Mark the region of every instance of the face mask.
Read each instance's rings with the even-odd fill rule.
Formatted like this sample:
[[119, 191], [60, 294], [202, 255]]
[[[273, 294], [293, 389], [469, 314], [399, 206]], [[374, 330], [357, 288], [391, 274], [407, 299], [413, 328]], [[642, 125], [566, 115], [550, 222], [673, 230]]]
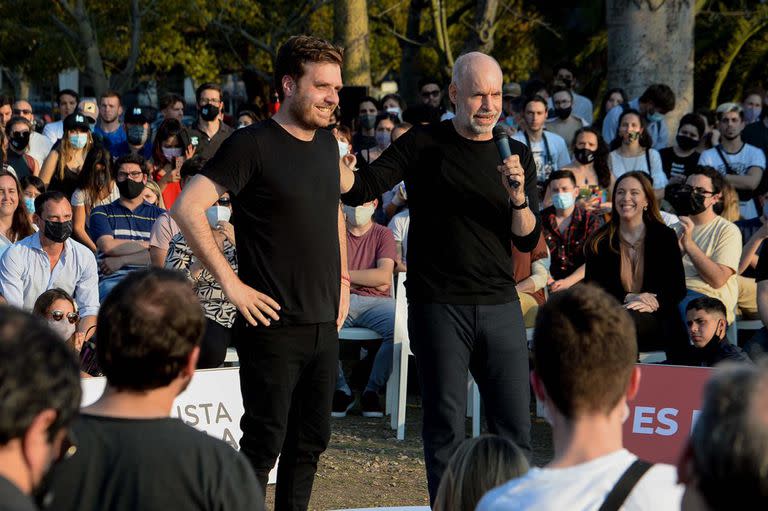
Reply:
[[571, 79], [563, 79], [561, 80], [564, 87], [568, 89], [572, 89], [573, 84], [573, 80]]
[[555, 114], [559, 119], [564, 120], [568, 118], [571, 114], [572, 110], [572, 107], [569, 107], [565, 108], [555, 108], [554, 111]]
[[68, 239], [71, 235], [73, 230], [73, 226], [72, 221], [58, 222], [54, 222], [46, 220], [44, 226], [44, 236], [55, 243], [62, 243]]
[[163, 147], [162, 152], [165, 159], [170, 161], [181, 156], [182, 154], [182, 148], [167, 148]]
[[699, 145], [699, 141], [692, 138], [688, 136], [682, 135], [677, 135], [676, 138], [677, 145], [684, 151], [688, 151], [694, 149]]
[[338, 143], [339, 151], [340, 159], [348, 154], [349, 154], [349, 144], [345, 142], [341, 141], [337, 141]]
[[74, 333], [76, 329], [76, 325], [69, 322], [65, 316], [59, 321], [52, 319], [47, 319], [48, 326], [64, 341], [68, 340]]
[[570, 208], [574, 205], [575, 201], [573, 194], [569, 193], [557, 193], [552, 196], [552, 201], [555, 208], [561, 210], [566, 210]]
[[374, 128], [376, 119], [376, 114], [363, 114], [359, 116], [359, 120], [361, 128], [368, 130]]
[[10, 139], [9, 143], [15, 150], [19, 151], [23, 151], [27, 146], [29, 144], [30, 132], [23, 132], [19, 133], [14, 133]]
[[243, 128], [249, 125], [246, 124], [244, 123], [238, 123], [237, 128], [238, 129]]
[[88, 134], [84, 133], [78, 133], [74, 134], [70, 134], [68, 138], [70, 144], [73, 148], [77, 149], [81, 149], [85, 147], [87, 143], [88, 139]]
[[211, 228], [216, 228], [219, 222], [229, 222], [231, 215], [231, 210], [227, 207], [216, 205], [206, 209], [206, 217]]
[[377, 131], [375, 134], [375, 138], [378, 146], [381, 148], [385, 148], [389, 146], [391, 142], [391, 132], [383, 132]]
[[400, 107], [390, 107], [386, 109], [386, 112], [396, 116], [400, 119], [402, 118], [402, 111]]
[[218, 116], [220, 112], [219, 107], [212, 105], [208, 104], [200, 107], [200, 117], [204, 120], [209, 122], [215, 120]]
[[375, 209], [373, 205], [369, 205], [367, 206], [357, 206], [359, 207], [344, 206], [344, 211], [347, 221], [349, 221], [352, 226], [360, 226], [365, 225], [370, 222]]
[[117, 187], [120, 193], [121, 197], [130, 200], [134, 199], [140, 195], [143, 191], [146, 185], [142, 182], [133, 181], [132, 179], [126, 179], [123, 181], [117, 181]]
[[574, 156], [577, 161], [582, 164], [585, 165], [589, 164], [593, 162], [595, 158], [595, 152], [589, 149], [585, 148], [578, 148], [574, 150]]
[[664, 115], [658, 112], [654, 112], [653, 114], [650, 114], [646, 116], [647, 120], [649, 123], [660, 122], [664, 120]]
[[28, 212], [32, 213], [35, 211], [35, 207], [34, 203], [35, 199], [30, 197], [24, 197], [24, 203], [28, 211]]
[[640, 132], [628, 132], [624, 135], [623, 140], [624, 138], [624, 143], [628, 144], [640, 138]]
[[706, 210], [705, 201], [705, 197], [686, 188], [681, 188], [673, 193], [668, 199], [675, 211], [680, 216], [689, 216], [699, 214]]
[[762, 108], [758, 107], [745, 107], [744, 110], [745, 123], [749, 124], [758, 120], [761, 114]]
[[130, 145], [135, 146], [143, 146], [146, 142], [148, 138], [148, 131], [145, 127], [141, 126], [130, 126], [127, 130], [127, 140]]

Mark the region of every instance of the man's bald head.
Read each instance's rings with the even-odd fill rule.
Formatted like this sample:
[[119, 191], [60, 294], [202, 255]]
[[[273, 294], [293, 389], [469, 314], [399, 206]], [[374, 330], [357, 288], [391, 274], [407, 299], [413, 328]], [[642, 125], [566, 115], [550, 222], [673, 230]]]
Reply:
[[456, 116], [453, 121], [458, 133], [466, 138], [477, 140], [490, 140], [492, 130], [498, 120], [501, 113], [503, 75], [500, 66], [494, 58], [479, 52], [471, 52], [459, 57], [454, 64], [452, 82], [449, 87], [449, 94], [451, 102], [455, 105]]
[[468, 78], [480, 74], [493, 79], [498, 79], [500, 89], [503, 82], [503, 74], [499, 63], [492, 57], [480, 52], [470, 52], [457, 58], [453, 66], [452, 81], [458, 88], [462, 89]]

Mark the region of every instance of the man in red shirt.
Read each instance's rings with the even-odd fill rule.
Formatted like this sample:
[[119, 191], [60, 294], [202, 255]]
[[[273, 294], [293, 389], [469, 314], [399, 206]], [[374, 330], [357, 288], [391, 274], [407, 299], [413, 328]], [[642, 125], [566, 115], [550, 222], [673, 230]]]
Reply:
[[[361, 408], [364, 417], [383, 417], [378, 394], [384, 387], [392, 369], [392, 359], [395, 306], [391, 286], [396, 257], [396, 248], [393, 234], [389, 229], [372, 221], [372, 217], [377, 205], [377, 199], [357, 207], [344, 206], [347, 230], [347, 252], [351, 283], [350, 311], [343, 326], [368, 328], [377, 332], [382, 337], [382, 344], [376, 355], [370, 377], [361, 398]], [[355, 400], [339, 365], [336, 390], [334, 395], [332, 417], [344, 417], [354, 404]]]

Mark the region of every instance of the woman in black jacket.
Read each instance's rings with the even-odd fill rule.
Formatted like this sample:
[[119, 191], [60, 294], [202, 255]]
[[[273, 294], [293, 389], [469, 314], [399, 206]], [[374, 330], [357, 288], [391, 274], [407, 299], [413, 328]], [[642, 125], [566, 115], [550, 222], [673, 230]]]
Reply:
[[614, 186], [611, 221], [598, 230], [586, 246], [586, 280], [601, 286], [623, 303], [635, 321], [639, 351], [666, 350], [668, 359], [687, 345], [687, 333], [676, 307], [686, 294], [685, 276], [676, 232], [666, 226], [661, 217], [650, 180], [645, 172], [633, 171], [620, 176]]

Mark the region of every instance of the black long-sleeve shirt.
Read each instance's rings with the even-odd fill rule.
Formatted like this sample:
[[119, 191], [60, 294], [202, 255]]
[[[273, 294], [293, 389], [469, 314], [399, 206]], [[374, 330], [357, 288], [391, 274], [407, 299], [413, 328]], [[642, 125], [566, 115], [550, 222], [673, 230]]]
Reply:
[[[502, 161], [494, 141], [473, 141], [458, 135], [451, 120], [434, 125], [414, 128], [397, 140], [374, 163], [356, 172], [353, 188], [341, 197], [345, 204], [356, 205], [372, 200], [401, 181], [405, 181], [411, 218], [409, 240], [407, 289], [409, 301], [421, 303], [478, 304], [499, 304], [517, 300], [511, 263], [511, 241], [523, 253], [534, 249], [540, 237], [540, 222], [537, 214], [535, 228], [526, 236], [514, 236], [511, 230], [512, 208], [497, 168]], [[519, 156], [525, 172], [525, 187], [531, 210], [538, 214], [538, 197], [535, 165], [527, 146], [510, 139], [511, 153]]]

